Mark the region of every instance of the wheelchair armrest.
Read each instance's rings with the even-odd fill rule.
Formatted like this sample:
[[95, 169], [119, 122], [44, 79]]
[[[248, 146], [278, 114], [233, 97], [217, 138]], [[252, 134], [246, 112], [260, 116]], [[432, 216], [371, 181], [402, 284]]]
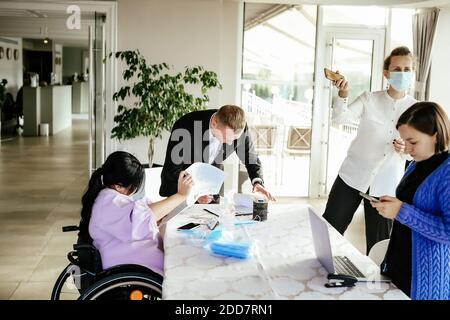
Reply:
[[62, 228], [62, 232], [66, 232], [79, 231], [79, 227], [74, 225], [70, 226], [63, 226]]
[[89, 250], [97, 251], [97, 250], [93, 245], [89, 244], [74, 244], [73, 247], [74, 250], [85, 249], [91, 249]]

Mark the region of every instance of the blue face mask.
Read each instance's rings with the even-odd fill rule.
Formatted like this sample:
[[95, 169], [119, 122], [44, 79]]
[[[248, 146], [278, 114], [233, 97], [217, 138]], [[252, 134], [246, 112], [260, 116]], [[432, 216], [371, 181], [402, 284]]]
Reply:
[[134, 192], [131, 196], [135, 202], [136, 201], [139, 200], [145, 197], [145, 176], [144, 174], [144, 178], [141, 185], [139, 189]]
[[408, 90], [411, 84], [412, 80], [412, 72], [390, 72], [390, 77], [388, 81], [393, 88], [397, 91], [402, 92]]
[[140, 189], [136, 191], [138, 192], [133, 193], [131, 196], [133, 199], [135, 201], [139, 200], [145, 197], [145, 192], [144, 188], [140, 188]]

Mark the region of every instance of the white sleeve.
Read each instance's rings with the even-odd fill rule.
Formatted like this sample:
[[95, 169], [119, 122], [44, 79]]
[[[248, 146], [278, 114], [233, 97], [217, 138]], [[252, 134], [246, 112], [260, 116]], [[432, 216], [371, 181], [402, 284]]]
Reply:
[[357, 98], [348, 106], [348, 98], [342, 98], [338, 96], [334, 104], [332, 112], [332, 117], [333, 121], [339, 124], [352, 123], [360, 119], [362, 115], [364, 108], [365, 101], [367, 101], [367, 92], [365, 92]]
[[154, 240], [157, 236], [159, 232], [159, 228], [158, 228], [154, 213], [149, 207], [150, 201], [146, 198], [134, 202], [134, 206], [133, 211], [131, 215], [131, 220], [132, 236], [131, 234], [132, 241], [136, 241], [150, 239]]

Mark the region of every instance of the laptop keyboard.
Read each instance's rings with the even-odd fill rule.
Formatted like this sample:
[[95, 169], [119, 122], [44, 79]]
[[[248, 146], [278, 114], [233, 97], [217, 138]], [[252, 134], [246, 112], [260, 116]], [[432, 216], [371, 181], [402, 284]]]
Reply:
[[357, 278], [365, 278], [365, 276], [348, 258], [344, 256], [334, 256], [333, 259], [335, 270], [336, 273], [341, 274], [349, 275], [353, 276]]

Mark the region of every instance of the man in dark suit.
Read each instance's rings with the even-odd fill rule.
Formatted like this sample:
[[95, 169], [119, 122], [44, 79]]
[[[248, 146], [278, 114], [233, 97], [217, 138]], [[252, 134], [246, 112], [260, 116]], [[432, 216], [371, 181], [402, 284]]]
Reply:
[[[218, 109], [197, 111], [186, 114], [176, 121], [172, 129], [167, 148], [164, 166], [162, 171], [160, 192], [160, 196], [170, 196], [177, 192], [177, 182], [180, 171], [184, 170], [195, 162], [208, 163], [223, 170], [223, 161], [235, 152], [246, 168], [253, 187], [253, 192], [263, 193], [269, 200], [275, 200], [264, 186], [261, 163], [254, 149], [253, 143], [249, 134], [244, 111], [239, 107], [231, 105], [226, 105]], [[197, 201], [203, 204], [210, 203], [214, 200], [212, 195], [201, 196]]]

